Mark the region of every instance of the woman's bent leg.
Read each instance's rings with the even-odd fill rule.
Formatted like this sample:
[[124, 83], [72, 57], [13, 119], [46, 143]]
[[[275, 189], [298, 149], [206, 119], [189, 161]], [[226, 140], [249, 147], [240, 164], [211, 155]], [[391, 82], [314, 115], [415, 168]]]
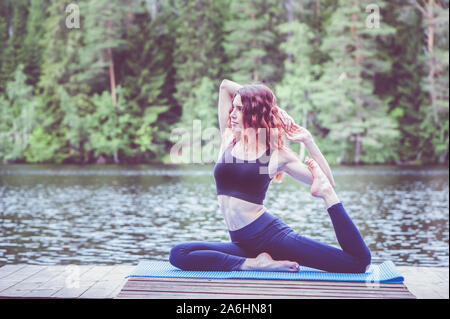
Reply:
[[297, 234], [293, 231], [289, 233], [285, 236], [273, 242], [269, 245], [268, 253], [275, 259], [284, 259], [293, 260], [302, 265], [331, 272], [350, 273], [364, 273], [371, 260], [371, 255], [358, 230], [346, 212], [342, 204], [338, 203], [328, 208], [328, 212], [332, 221], [335, 230], [336, 236], [342, 250], [332, 246], [326, 245]]
[[235, 244], [231, 243], [215, 242], [194, 242], [190, 243], [183, 243], [176, 246], [171, 249], [169, 262], [174, 266], [184, 270], [229, 271], [238, 270], [247, 257], [248, 253]]
[[333, 224], [336, 236], [337, 239], [343, 251], [361, 260], [363, 264], [370, 264], [371, 260], [371, 255], [369, 250], [356, 226], [348, 215], [342, 204], [343, 203], [339, 203], [328, 208], [328, 212]]

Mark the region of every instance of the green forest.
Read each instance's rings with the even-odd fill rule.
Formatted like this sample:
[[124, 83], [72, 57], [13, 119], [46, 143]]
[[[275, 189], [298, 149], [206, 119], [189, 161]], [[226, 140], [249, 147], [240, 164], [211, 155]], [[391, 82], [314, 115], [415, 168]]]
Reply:
[[[407, 165], [448, 164], [449, 154], [449, 1], [433, 0], [254, 0], [92, 0], [75, 1], [54, 0], [0, 0], [0, 163], [106, 164], [170, 163], [170, 148], [179, 141], [171, 133], [178, 128], [193, 128], [194, 121], [200, 120], [202, 129], [218, 127], [217, 108], [219, 85], [226, 78], [242, 84], [257, 82], [267, 84], [275, 93], [279, 106], [290, 114], [298, 124], [307, 128], [331, 164], [392, 164]], [[299, 145], [290, 144], [294, 151], [300, 151]], [[202, 148], [209, 142], [201, 140]]]

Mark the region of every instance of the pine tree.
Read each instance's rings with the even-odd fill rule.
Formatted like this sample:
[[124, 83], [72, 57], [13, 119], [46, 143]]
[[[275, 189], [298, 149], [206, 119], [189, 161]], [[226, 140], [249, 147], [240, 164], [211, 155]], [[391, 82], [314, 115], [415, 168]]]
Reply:
[[46, 133], [42, 127], [43, 126], [35, 126], [28, 139], [30, 144], [24, 154], [25, 158], [28, 163], [54, 163], [59, 164], [65, 159], [65, 155], [59, 152], [64, 145], [64, 141], [60, 139], [56, 139], [52, 134]]
[[411, 9], [410, 5], [401, 0], [389, 2], [384, 13], [387, 23], [396, 27], [396, 34], [381, 42], [380, 50], [392, 58], [392, 68], [385, 74], [380, 76], [376, 82], [378, 92], [382, 95], [390, 98], [389, 107], [389, 113], [397, 119], [400, 136], [396, 146], [398, 163], [408, 163], [419, 161], [423, 155], [423, 150], [426, 146], [427, 141], [423, 137], [423, 132], [420, 128], [423, 119], [422, 108], [425, 98], [421, 83], [424, 75], [421, 59], [422, 49], [421, 15]]
[[104, 0], [90, 0], [80, 4], [80, 11], [84, 12], [83, 29], [83, 46], [80, 53], [80, 62], [79, 71], [75, 78], [79, 82], [85, 82], [92, 88], [92, 92], [99, 93], [108, 88], [105, 84], [109, 83], [110, 94], [113, 101], [113, 106], [117, 102], [116, 89], [117, 82], [116, 77], [115, 58], [116, 54], [122, 50], [126, 44], [124, 37], [125, 28], [125, 24], [130, 22], [136, 1], [134, 0], [118, 0], [114, 1]]
[[35, 120], [35, 112], [39, 105], [39, 101], [32, 95], [32, 87], [26, 84], [26, 76], [23, 71], [23, 65], [19, 64], [14, 75], [14, 79], [6, 84], [5, 97], [0, 96], [0, 160], [4, 162], [22, 160], [29, 143], [28, 138], [33, 128]]
[[18, 64], [23, 64], [25, 67], [24, 71], [27, 76], [27, 84], [35, 86], [38, 81], [40, 73], [42, 49], [38, 41], [43, 35], [43, 31], [42, 22], [45, 17], [45, 9], [48, 4], [48, 0], [21, 0], [12, 2], [7, 1], [0, 3], [0, 53], [2, 56], [0, 63], [0, 88], [5, 86], [1, 85], [2, 81], [7, 81], [12, 78], [12, 74]]
[[[42, 127], [43, 133], [34, 135], [34, 140], [38, 145], [51, 143], [47, 148], [54, 149], [59, 161], [71, 160], [71, 156], [78, 162], [82, 163], [87, 155], [84, 154], [84, 144], [86, 140], [86, 131], [77, 125], [86, 125], [83, 117], [91, 112], [93, 107], [88, 98], [90, 88], [87, 83], [78, 80], [76, 76], [80, 71], [80, 50], [82, 46], [83, 34], [79, 29], [69, 29], [66, 24], [66, 17], [65, 10], [70, 1], [53, 1], [47, 11], [48, 15], [43, 24], [44, 36], [39, 43], [43, 46], [42, 63], [42, 70], [38, 85], [43, 102], [38, 119], [38, 124]], [[43, 138], [42, 144], [38, 138]], [[35, 155], [35, 161], [40, 157]]]
[[[300, 3], [289, 0], [285, 0], [286, 18], [287, 22], [278, 26], [279, 31], [285, 40], [279, 47], [287, 57], [285, 61], [283, 80], [276, 87], [276, 94], [278, 98], [280, 106], [284, 109], [302, 126], [312, 131], [316, 137], [316, 141], [320, 139], [322, 133], [320, 129], [316, 129], [314, 121], [315, 114], [318, 109], [309, 96], [313, 93], [324, 89], [317, 85], [316, 81], [320, 76], [322, 72], [322, 65], [326, 58], [325, 53], [320, 50], [320, 45], [325, 32], [324, 26], [327, 22], [332, 12], [328, 9], [333, 7], [326, 3], [325, 9], [318, 0], [305, 1]], [[304, 144], [300, 143], [300, 158], [302, 159], [305, 154], [305, 149]]]
[[[279, 47], [290, 57], [285, 62], [285, 71], [283, 79], [276, 87], [276, 94], [280, 107], [288, 112], [294, 119], [298, 123], [307, 129], [308, 114], [314, 107], [309, 95], [314, 89], [315, 67], [311, 62], [311, 58], [313, 50], [311, 43], [313, 39], [312, 34], [308, 26], [303, 23], [296, 21], [292, 21], [279, 26], [281, 34], [290, 34], [288, 40]], [[304, 153], [304, 144], [299, 154], [303, 159]]]
[[0, 60], [0, 95], [5, 92], [7, 78], [4, 72], [5, 66], [5, 58], [7, 58], [9, 53], [7, 44], [9, 36], [8, 35], [8, 2], [1, 1], [0, 4], [0, 56], [2, 57]]
[[135, 127], [134, 122], [138, 120], [129, 113], [125, 99], [123, 97], [123, 90], [120, 85], [117, 88], [117, 100], [113, 101], [108, 91], [104, 91], [101, 95], [95, 93], [92, 97], [92, 101], [96, 110], [91, 114], [86, 115], [85, 121], [86, 121], [89, 138], [86, 144], [86, 149], [93, 152], [96, 157], [100, 156], [113, 157], [114, 163], [119, 164], [121, 155], [125, 157], [134, 155], [136, 151], [131, 148], [130, 137], [133, 132], [131, 128]]
[[244, 1], [232, 0], [231, 5], [232, 17], [226, 22], [225, 29], [226, 34], [225, 49], [227, 54], [231, 60], [231, 73], [230, 78], [239, 83], [247, 83], [252, 81], [256, 81], [268, 83], [276, 83], [280, 81], [283, 73], [283, 61], [286, 57], [279, 51], [279, 46], [283, 40], [276, 27], [283, 21], [284, 13], [282, 2], [275, 0], [264, 0]]
[[173, 85], [170, 81], [169, 75], [173, 68], [171, 64], [171, 52], [173, 48], [173, 41], [164, 27], [164, 22], [168, 15], [163, 12], [148, 12], [144, 6], [142, 12], [135, 12], [133, 22], [127, 29], [127, 46], [123, 54], [118, 56], [117, 70], [119, 80], [124, 87], [124, 93], [130, 114], [140, 120], [136, 122], [135, 135], [132, 140], [138, 149], [150, 159], [160, 158], [166, 151], [164, 141], [168, 140], [169, 128], [161, 118], [171, 112], [167, 112], [174, 102], [165, 94], [165, 87]]
[[449, 150], [449, 35], [448, 31], [449, 27], [449, 1], [443, 0], [427, 0], [422, 7], [415, 1], [414, 6], [423, 16], [422, 25], [426, 39], [426, 48], [423, 65], [427, 73], [427, 77], [423, 80], [423, 86], [428, 95], [428, 106], [424, 112], [425, 117], [421, 127], [421, 129], [428, 132], [429, 149], [425, 151], [425, 157], [430, 158], [441, 163], [448, 162]]
[[44, 35], [44, 30], [42, 22], [45, 21], [46, 15], [45, 10], [51, 3], [47, 0], [31, 0], [29, 13], [26, 25], [26, 34], [24, 40], [24, 53], [23, 62], [25, 66], [24, 70], [27, 75], [27, 83], [34, 87], [37, 85], [41, 73], [43, 49], [42, 45], [39, 41]]
[[12, 29], [12, 33], [11, 44], [13, 49], [14, 61], [14, 71], [19, 64], [25, 64], [26, 60], [26, 54], [25, 39], [27, 32], [27, 27], [29, 0], [18, 0], [13, 2], [12, 1], [13, 8]]
[[[356, 0], [352, 2], [340, 0], [327, 29], [327, 36], [322, 43], [322, 49], [328, 53], [331, 60], [324, 65], [324, 72], [318, 84], [327, 89], [312, 95], [313, 102], [322, 108], [318, 117], [322, 125], [330, 130], [329, 138], [341, 145], [341, 154], [338, 161], [346, 161], [354, 163], [367, 162], [378, 162], [388, 160], [391, 152], [382, 153], [386, 145], [398, 136], [395, 120], [387, 116], [387, 103], [374, 94], [374, 77], [377, 72], [386, 72], [390, 67], [389, 62], [381, 60], [377, 53], [377, 38], [392, 34], [393, 29], [384, 23], [382, 28], [370, 28], [366, 25], [367, 19], [366, 7], [371, 2]], [[378, 154], [378, 158], [368, 155], [374, 153]]]
[[400, 115], [398, 119], [402, 133], [401, 141], [399, 146], [400, 160], [407, 163], [431, 163], [448, 161], [448, 64], [448, 6], [448, 1], [440, 1], [429, 0], [421, 2], [411, 1], [395, 1], [389, 6], [395, 9], [395, 24], [397, 28], [397, 47], [400, 52], [393, 68], [393, 78], [401, 88], [396, 92], [392, 92], [394, 99], [390, 105], [399, 105], [396, 109]]
[[[175, 97], [184, 110], [186, 100], [192, 96], [191, 92], [195, 87], [199, 85], [203, 77], [207, 77], [213, 81], [219, 81], [222, 70], [223, 53], [221, 32], [222, 28], [221, 22], [225, 13], [223, 7], [224, 1], [204, 1], [200, 0], [192, 1], [180, 0], [177, 7], [178, 13], [175, 32], [176, 39], [174, 57], [174, 64], [176, 71], [176, 90]], [[189, 105], [187, 111], [196, 113], [196, 106]], [[212, 101], [206, 101], [201, 107], [207, 107]]]
[[13, 6], [11, 1], [0, 1], [0, 52], [1, 56], [0, 63], [0, 93], [5, 92], [6, 88], [6, 83], [13, 78], [13, 73], [16, 68], [14, 50], [12, 43], [12, 28]]
[[176, 89], [174, 96], [177, 102], [181, 106], [182, 114], [179, 122], [174, 126], [183, 128], [194, 134], [193, 129], [194, 120], [200, 120], [202, 128], [217, 127], [217, 94], [220, 81], [223, 77], [225, 55], [223, 47], [223, 21], [227, 14], [228, 6], [226, 0], [214, 1], [197, 0], [193, 1], [176, 0], [174, 10], [177, 17], [174, 24], [170, 25], [175, 36], [174, 65], [176, 73], [175, 77]]
[[28, 14], [28, 0], [19, 0], [17, 1], [5, 1], [0, 4], [0, 38], [1, 42], [0, 47], [1, 60], [0, 63], [0, 93], [5, 87], [6, 83], [14, 78], [15, 71], [19, 64], [26, 64], [26, 48], [24, 44], [24, 40], [26, 35], [26, 26]]

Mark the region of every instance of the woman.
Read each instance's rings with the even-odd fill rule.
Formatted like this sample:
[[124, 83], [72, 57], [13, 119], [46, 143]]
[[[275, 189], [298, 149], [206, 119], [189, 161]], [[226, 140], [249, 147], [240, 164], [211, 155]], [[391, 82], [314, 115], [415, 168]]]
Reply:
[[[276, 98], [270, 89], [261, 84], [247, 85], [243, 86], [225, 79], [220, 86], [219, 99], [219, 122], [222, 139], [219, 159], [215, 166], [214, 171], [219, 205], [229, 231], [231, 242], [201, 242], [183, 243], [173, 247], [170, 253], [170, 264], [184, 270], [202, 270], [221, 271], [244, 270], [271, 271], [299, 271], [299, 264], [330, 272], [353, 273], [365, 272], [371, 260], [371, 255], [358, 230], [346, 212], [334, 190], [334, 181], [328, 164], [308, 131], [294, 123], [291, 117], [276, 105]], [[272, 180], [279, 180], [282, 173], [287, 173], [295, 179], [311, 186], [311, 195], [323, 199], [332, 222], [337, 239], [343, 250], [323, 244], [297, 234], [280, 220], [269, 213], [263, 205], [266, 191]], [[311, 157], [307, 158], [304, 166], [293, 151], [283, 145], [282, 129], [290, 141], [304, 143]]]

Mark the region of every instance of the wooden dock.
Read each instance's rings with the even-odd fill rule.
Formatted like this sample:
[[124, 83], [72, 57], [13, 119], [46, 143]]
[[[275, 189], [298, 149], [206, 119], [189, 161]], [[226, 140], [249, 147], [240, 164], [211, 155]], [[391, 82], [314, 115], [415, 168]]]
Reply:
[[126, 281], [125, 276], [129, 274], [136, 266], [52, 266], [22, 265], [6, 265], [0, 268], [0, 298], [114, 298], [119, 292]]
[[170, 299], [213, 299], [217, 298], [226, 299], [256, 299], [325, 298], [329, 299], [342, 298], [390, 298], [449, 299], [449, 269], [445, 267], [396, 267], [405, 278], [405, 282], [401, 284], [372, 284], [349, 282], [262, 280], [185, 279], [181, 278], [124, 278], [134, 269], [136, 265], [98, 266], [45, 266], [20, 264], [0, 266], [0, 298], [106, 298], [129, 298], [138, 299], [147, 298]]
[[413, 299], [417, 298], [402, 284], [387, 284], [369, 285], [359, 282], [302, 281], [272, 280], [252, 279], [254, 280], [235, 279], [231, 280], [209, 279], [156, 278], [147, 278], [138, 277], [129, 279], [116, 298], [156, 298], [163, 299], [167, 298], [176, 299], [292, 299], [364, 299], [368, 298]]

